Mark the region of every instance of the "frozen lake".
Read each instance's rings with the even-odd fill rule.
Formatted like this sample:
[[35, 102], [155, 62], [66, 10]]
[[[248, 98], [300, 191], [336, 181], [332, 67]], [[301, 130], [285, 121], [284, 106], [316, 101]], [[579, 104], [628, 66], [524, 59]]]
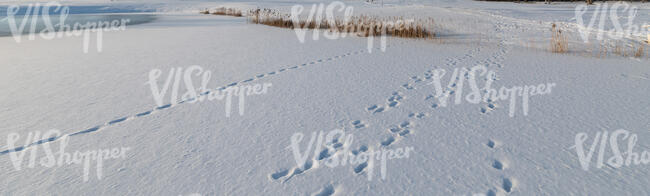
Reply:
[[[75, 28], [75, 24], [79, 24], [77, 29], [82, 29], [89, 24], [100, 24], [108, 22], [109, 26], [111, 21], [123, 21], [127, 25], [134, 25], [152, 22], [156, 18], [152, 13], [154, 9], [138, 8], [130, 6], [102, 6], [98, 5], [88, 6], [63, 6], [59, 7], [55, 6], [48, 7], [42, 6], [31, 6], [25, 5], [20, 7], [0, 6], [0, 36], [8, 36], [21, 34], [38, 33], [43, 31], [49, 27], [57, 31], [65, 30], [67, 25], [71, 28]], [[12, 32], [12, 25], [14, 30]]]

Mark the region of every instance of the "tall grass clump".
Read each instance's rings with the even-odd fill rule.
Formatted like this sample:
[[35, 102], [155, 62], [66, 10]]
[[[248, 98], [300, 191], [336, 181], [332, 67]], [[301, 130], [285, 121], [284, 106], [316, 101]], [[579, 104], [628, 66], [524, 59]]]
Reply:
[[639, 58], [643, 57], [644, 53], [645, 54], [644, 50], [644, 46], [642, 43], [636, 50], [634, 53], [634, 57]]
[[550, 48], [551, 52], [556, 53], [564, 53], [568, 52], [568, 42], [566, 36], [562, 34], [562, 31], [558, 28], [556, 24], [552, 24], [552, 36], [550, 42], [551, 47]]
[[434, 30], [435, 22], [433, 19], [405, 20], [401, 17], [394, 17], [382, 18], [367, 16], [354, 16], [344, 19], [337, 18], [332, 20], [322, 19], [316, 19], [306, 20], [295, 18], [294, 19], [288, 14], [284, 14], [278, 11], [269, 9], [258, 9], [249, 11], [247, 15], [250, 23], [267, 25], [277, 27], [294, 29], [294, 28], [317, 29], [321, 29], [356, 35], [362, 37], [387, 35], [388, 36], [408, 38], [419, 38], [430, 39], [436, 36]]
[[242, 17], [243, 15], [241, 11], [236, 9], [231, 8], [219, 7], [213, 12], [211, 13], [214, 15], [225, 15], [229, 16]]

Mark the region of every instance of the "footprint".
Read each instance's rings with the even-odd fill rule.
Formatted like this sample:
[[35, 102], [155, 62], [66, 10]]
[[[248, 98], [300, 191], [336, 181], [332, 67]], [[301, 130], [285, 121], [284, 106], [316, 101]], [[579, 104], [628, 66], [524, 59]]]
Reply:
[[143, 112], [136, 115], [136, 117], [139, 117], [148, 115], [152, 113], [152, 111], [145, 111], [147, 112]]
[[318, 161], [319, 159], [319, 161], [329, 157], [332, 155], [329, 154], [329, 150], [327, 148], [325, 149], [319, 153], [319, 155], [317, 159]]
[[94, 132], [100, 129], [102, 127], [98, 126], [96, 126], [91, 128], [75, 133], [74, 133], [69, 136], [72, 136], [82, 134], [93, 132]]
[[411, 90], [415, 88], [409, 84], [405, 84], [403, 85], [402, 86], [402, 87], [408, 90]]
[[402, 129], [398, 127], [393, 127], [389, 128], [389, 131], [393, 133], [397, 133], [401, 131]]
[[365, 162], [360, 164], [354, 168], [354, 172], [357, 174], [361, 173], [368, 165], [368, 164], [369, 163]]
[[377, 105], [373, 105], [371, 106], [365, 109], [368, 109], [366, 110], [374, 114], [377, 113], [383, 112], [384, 111], [384, 107], [382, 107]]
[[400, 136], [405, 136], [409, 134], [410, 134], [410, 130], [408, 129], [406, 129], [399, 133]]
[[127, 117], [123, 117], [123, 118], [116, 119], [109, 122], [108, 121], [108, 125], [112, 125], [123, 121], [127, 119]]
[[392, 136], [390, 136], [383, 141], [381, 143], [382, 146], [388, 146], [394, 142], [395, 140], [396, 139]]
[[376, 109], [373, 113], [374, 114], [375, 113], [379, 113], [384, 111], [385, 109], [382, 107], [380, 107]]
[[492, 167], [496, 169], [501, 170], [505, 169], [506, 165], [502, 162], [498, 160], [494, 160], [493, 165], [492, 163]]
[[420, 119], [429, 115], [426, 113], [411, 113], [407, 116], [412, 117], [414, 117]]
[[487, 144], [486, 145], [490, 148], [495, 148], [499, 146], [500, 144], [499, 142], [492, 140], [488, 140]]
[[397, 91], [396, 91], [391, 94], [395, 97], [396, 97], [397, 100], [401, 100], [402, 98], [401, 93]]
[[333, 144], [333, 148], [337, 149], [343, 146], [343, 144], [341, 143], [337, 143], [339, 142]]
[[51, 137], [46, 139], [39, 140], [36, 144], [41, 144], [54, 141], [55, 140], [59, 138], [60, 137], [53, 136], [55, 137]]
[[362, 128], [367, 127], [367, 125], [361, 121], [360, 120], [356, 120], [351, 123], [356, 129], [358, 129]]
[[480, 111], [482, 114], [487, 114], [488, 113], [488, 109], [483, 107], [482, 108], [481, 106]]
[[334, 195], [335, 191], [334, 186], [330, 184], [324, 187], [316, 193], [312, 194], [312, 196], [329, 196]]
[[508, 178], [504, 178], [503, 181], [503, 189], [508, 193], [512, 192], [513, 189], [515, 185], [515, 181]]
[[289, 176], [283, 181], [285, 182], [289, 181], [291, 178], [295, 176], [303, 173], [312, 168], [313, 164], [312, 160], [305, 160], [307, 161], [303, 164], [302, 168], [297, 168], [299, 167], [294, 168]]
[[311, 169], [313, 165], [313, 164], [311, 160], [307, 160], [303, 166], [303, 170], [305, 171]]
[[403, 97], [401, 95], [395, 94], [394, 95], [388, 98], [387, 101], [389, 102], [393, 102], [401, 100]]
[[498, 106], [490, 101], [492, 100], [488, 100], [488, 102], [487, 107], [481, 107], [480, 111], [482, 112], [480, 113], [486, 114], [496, 109], [497, 107]]
[[170, 104], [165, 104], [167, 105], [160, 106], [156, 108], [156, 110], [160, 110], [168, 108], [172, 105]]
[[278, 180], [278, 179], [283, 177], [287, 175], [288, 175], [289, 171], [290, 170], [283, 169], [283, 170], [276, 172], [270, 175], [270, 177], [274, 180]]
[[408, 121], [406, 121], [402, 122], [399, 126], [401, 128], [405, 128], [410, 127], [408, 126], [412, 124]]
[[352, 154], [356, 156], [357, 155], [361, 152], [366, 152], [368, 150], [367, 146], [363, 145], [357, 150], [352, 150]]

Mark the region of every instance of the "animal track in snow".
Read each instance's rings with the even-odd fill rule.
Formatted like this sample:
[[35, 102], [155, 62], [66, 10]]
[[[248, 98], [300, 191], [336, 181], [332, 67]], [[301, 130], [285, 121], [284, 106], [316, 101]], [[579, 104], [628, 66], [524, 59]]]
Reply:
[[429, 114], [427, 113], [411, 113], [410, 112], [409, 117], [413, 118], [417, 118], [419, 119], [423, 118], [427, 116], [429, 116]]
[[329, 196], [334, 195], [334, 194], [336, 190], [332, 184], [328, 184], [317, 192], [312, 194], [312, 196]]
[[[423, 76], [414, 76], [410, 77], [409, 81], [403, 84], [401, 87], [407, 90], [412, 90], [416, 89], [414, 84], [426, 84], [425, 80], [429, 80], [433, 77], [432, 70], [428, 70], [430, 71], [425, 72]], [[388, 127], [389, 132], [398, 136], [403, 137], [408, 135], [412, 133], [412, 122], [408, 121], [405, 121], [396, 126]], [[386, 104], [385, 108], [391, 108], [399, 106], [401, 101], [403, 101], [404, 97], [403, 93], [399, 90], [393, 92], [387, 100], [388, 103]], [[447, 58], [447, 66], [454, 65], [460, 61], [463, 61], [469, 59], [475, 55], [473, 54], [481, 50], [479, 48], [472, 49], [461, 58]], [[385, 111], [384, 107], [377, 105], [372, 105], [366, 108], [366, 110], [372, 113], [377, 113]], [[427, 112], [409, 113], [409, 118], [421, 119], [430, 115]], [[390, 136], [380, 142], [380, 146], [387, 146], [395, 142], [396, 140], [394, 136]], [[436, 109], [439, 105], [435, 104], [431, 106]], [[450, 94], [452, 94], [455, 92], [451, 89]], [[451, 85], [455, 87], [455, 84]], [[424, 99], [430, 99], [429, 97]]]
[[496, 147], [500, 146], [500, 142], [493, 140], [487, 140], [489, 141], [485, 144], [490, 148], [498, 148]]
[[396, 139], [392, 136], [388, 136], [388, 137], [384, 139], [381, 143], [382, 146], [388, 146], [394, 142], [395, 140]]
[[123, 118], [116, 119], [111, 121], [107, 123], [109, 125], [116, 124], [125, 120], [127, 120], [128, 117], [121, 117]]
[[404, 97], [402, 96], [400, 92], [393, 92], [392, 96], [387, 99], [388, 105], [388, 107], [396, 107], [399, 103]]
[[300, 167], [295, 167], [292, 169], [290, 174], [286, 178], [283, 182], [287, 182], [289, 180], [293, 177], [297, 175], [299, 175], [307, 171], [312, 168], [313, 164], [313, 161], [311, 160], [306, 160], [303, 166], [299, 168]]
[[[338, 152], [343, 145], [341, 142], [336, 139], [330, 143], [336, 150], [332, 152], [326, 148], [319, 153], [315, 160], [307, 160], [304, 166], [300, 167], [295, 167], [291, 170], [281, 169], [269, 175], [272, 180], [278, 180], [282, 178], [285, 178], [283, 182], [285, 182], [298, 175], [302, 174], [306, 172], [311, 168], [313, 164], [318, 164], [318, 161], [321, 161], [333, 155]], [[357, 129], [363, 128], [368, 126], [366, 123], [360, 120], [356, 120], [349, 123]], [[384, 107], [373, 105], [367, 108], [368, 112], [377, 113], [384, 111]], [[333, 57], [327, 58], [327, 62], [334, 59], [339, 59], [348, 56], [352, 55], [352, 51], [347, 53], [342, 55], [337, 55]], [[363, 145], [357, 150], [352, 150], [352, 153], [356, 155], [361, 152], [364, 152], [368, 150], [368, 146]], [[307, 66], [316, 63], [312, 60], [309, 64], [305, 63], [298, 66], [292, 66], [285, 69], [287, 70], [293, 69], [297, 69], [303, 66]], [[323, 195], [334, 194], [333, 189], [327, 189], [326, 187], [325, 191], [321, 191], [321, 193], [329, 193], [327, 194], [321, 194]], [[365, 166], [361, 165], [354, 168], [354, 170], [363, 170], [367, 166], [367, 162]], [[360, 54], [365, 50], [359, 50], [361, 51], [354, 52], [354, 54]], [[322, 60], [315, 60], [318, 62], [325, 62]], [[259, 74], [263, 77], [265, 74]]]
[[[65, 135], [71, 136], [75, 136], [95, 132], [111, 126], [114, 126], [120, 123], [150, 115], [155, 111], [159, 111], [168, 109], [179, 105], [187, 102], [194, 99], [194, 97], [190, 99], [182, 100], [175, 104], [166, 104], [162, 106], [155, 107], [154, 109], [143, 112], [138, 113], [133, 115], [111, 120], [98, 126], [71, 133]], [[299, 66], [291, 66], [287, 68], [282, 68], [276, 71], [272, 71], [266, 74], [263, 73], [255, 75], [255, 77], [246, 79], [238, 82], [231, 82], [224, 86], [211, 90], [202, 93], [195, 98], [203, 97], [208, 95], [210, 91], [217, 90], [222, 90], [228, 87], [235, 86], [240, 84], [249, 82], [272, 75], [279, 75], [278, 73], [286, 70], [299, 68]], [[28, 144], [24, 146], [19, 147], [12, 149], [7, 149], [3, 151], [0, 151], [0, 155], [9, 154], [7, 153], [20, 151], [32, 146], [54, 141], [59, 139], [63, 136], [51, 138], [45, 141], [40, 141]], [[352, 53], [348, 52], [347, 55], [339, 55], [335, 56], [336, 59], [340, 59], [344, 56], [348, 56]], [[364, 49], [360, 49], [362, 50], [355, 51], [354, 54], [363, 54]], [[321, 63], [325, 61], [321, 60], [310, 61], [311, 64], [315, 64], [316, 62]], [[304, 66], [308, 64], [302, 64]]]
[[503, 181], [503, 186], [502, 188], [508, 193], [512, 192], [515, 187], [515, 185], [516, 185], [514, 180], [508, 178], [504, 178]]
[[367, 125], [363, 122], [359, 120], [356, 120], [350, 123], [354, 126], [354, 128], [358, 129], [367, 127]]
[[[408, 121], [404, 121], [398, 125], [394, 125], [390, 127], [388, 129], [390, 133], [396, 134], [402, 137], [403, 137], [411, 133], [410, 125], [411, 126], [412, 126], [412, 122]], [[415, 117], [418, 115], [413, 113], [408, 116], [410, 117]], [[419, 116], [421, 116], [422, 117], [427, 116], [423, 114]]]
[[368, 147], [364, 145], [363, 145], [361, 146], [360, 146], [358, 150], [352, 150], [352, 154], [357, 155], [362, 152], [366, 152], [368, 149]]
[[400, 103], [400, 101], [404, 99], [400, 92], [395, 91], [392, 94], [389, 98], [387, 98], [385, 106], [373, 105], [370, 106], [366, 108], [367, 111], [372, 113], [373, 114], [379, 113], [385, 111], [387, 107], [388, 108], [392, 108], [397, 107]]
[[481, 113], [486, 114], [496, 109], [497, 109], [498, 105], [497, 105], [490, 99], [488, 99], [486, 105], [480, 108]]
[[384, 107], [379, 106], [375, 105], [373, 105], [369, 107], [368, 106], [367, 111], [368, 111], [374, 114], [382, 112], [385, 110]]
[[499, 170], [502, 170], [508, 167], [506, 166], [508, 165], [504, 164], [506, 163], [499, 160], [494, 160], [493, 165], [492, 163], [492, 167]]
[[410, 121], [405, 121], [403, 122], [398, 126], [403, 129], [408, 127], [412, 124], [411, 123]]
[[359, 174], [364, 171], [364, 170], [368, 165], [367, 161], [365, 162], [364, 162], [358, 165], [354, 168], [354, 173]]
[[403, 137], [409, 134], [410, 134], [410, 130], [408, 129], [406, 129], [402, 131], [399, 133], [400, 134], [398, 135]]
[[274, 180], [277, 180], [287, 175], [288, 175], [289, 171], [290, 170], [283, 169], [283, 170], [276, 172], [270, 175], [270, 178]]

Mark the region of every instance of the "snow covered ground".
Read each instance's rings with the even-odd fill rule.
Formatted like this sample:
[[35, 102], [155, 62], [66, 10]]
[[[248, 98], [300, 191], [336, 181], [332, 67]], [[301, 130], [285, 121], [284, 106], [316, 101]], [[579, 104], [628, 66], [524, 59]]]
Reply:
[[[354, 36], [337, 39], [312, 39], [312, 31], [307, 31], [305, 42], [301, 43], [293, 30], [246, 23], [246, 18], [197, 14], [199, 10], [223, 6], [243, 9], [272, 8], [288, 12], [296, 3], [308, 9], [317, 1], [212, 2], [206, 1], [60, 1], [80, 11], [71, 14], [72, 21], [86, 22], [86, 16], [105, 17], [124, 15], [143, 22], [120, 30], [103, 32], [101, 52], [97, 50], [96, 33], [90, 34], [88, 53], [83, 52], [84, 36], [68, 36], [52, 39], [22, 35], [19, 43], [9, 33], [0, 38], [0, 146], [0, 194], [5, 195], [433, 195], [650, 195], [650, 68], [647, 54], [640, 58], [611, 55], [602, 59], [589, 50], [597, 47], [582, 43], [574, 12], [577, 3], [557, 3], [552, 5], [460, 0], [424, 1], [385, 1], [384, 6], [356, 1], [343, 1], [358, 14], [436, 19], [438, 38], [433, 40], [387, 38], [386, 51], [381, 51], [379, 38], [375, 37], [372, 52], [368, 52], [368, 39]], [[171, 83], [160, 104], [156, 103], [156, 92], [162, 88], [172, 69], [179, 74], [178, 98], [187, 91], [185, 76], [198, 89], [203, 79], [197, 70], [186, 76], [183, 71], [196, 66], [211, 73], [207, 86], [211, 93], [221, 93], [220, 89], [265, 87], [250, 95], [208, 100], [204, 94], [197, 103], [180, 97], [183, 102], [170, 102], [175, 84]], [[557, 23], [569, 37], [570, 53], [556, 54], [548, 51], [551, 23]], [[517, 89], [536, 92], [528, 97], [504, 91], [503, 97], [473, 101], [472, 96], [486, 94], [482, 89], [473, 89], [473, 81], [481, 88], [490, 83], [492, 89]], [[83, 159], [77, 164], [66, 164], [66, 152], [73, 160], [76, 152], [100, 152], [105, 160]], [[641, 25], [650, 18], [647, 4], [634, 3], [639, 8], [636, 23]], [[617, 41], [606, 36], [602, 42], [639, 44], [643, 37], [639, 34]], [[150, 81], [152, 70], [161, 70], [154, 92]], [[451, 75], [463, 68], [478, 69], [474, 79], [472, 74]], [[345, 136], [339, 139], [326, 138], [334, 130], [342, 130]], [[27, 1], [7, 1], [1, 6], [27, 5]], [[8, 20], [0, 21], [0, 32], [8, 32]], [[446, 106], [436, 91], [449, 94]], [[379, 160], [366, 158], [372, 152], [379, 152]], [[639, 161], [624, 162], [636, 152]], [[583, 144], [575, 144], [582, 136], [587, 136]], [[337, 158], [341, 164], [330, 167]], [[444, 72], [439, 81], [435, 75]]]

